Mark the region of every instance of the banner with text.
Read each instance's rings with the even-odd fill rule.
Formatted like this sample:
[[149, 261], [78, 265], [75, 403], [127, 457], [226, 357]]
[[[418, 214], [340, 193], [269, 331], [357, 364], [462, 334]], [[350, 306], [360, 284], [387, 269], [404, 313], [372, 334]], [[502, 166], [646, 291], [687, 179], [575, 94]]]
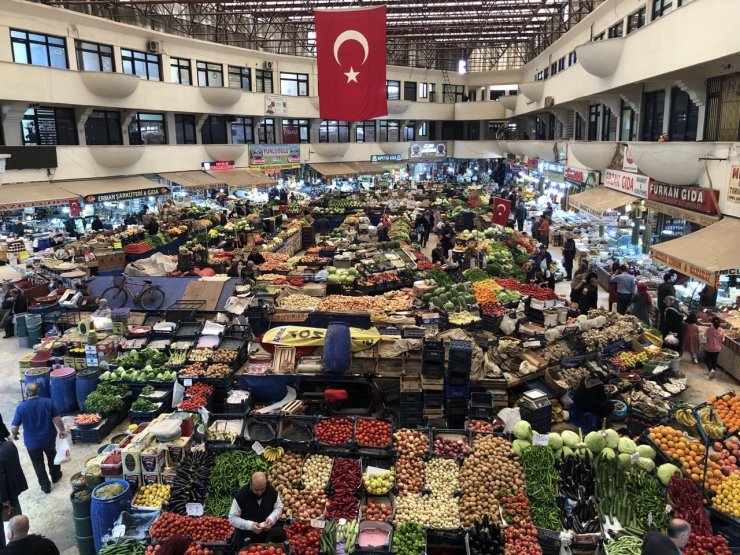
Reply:
[[269, 95], [265, 95], [265, 111], [266, 115], [283, 116], [287, 116], [288, 114], [287, 102], [288, 102], [287, 98], [282, 96]]
[[727, 194], [727, 200], [736, 203], [740, 203], [740, 166], [732, 166], [731, 171]]
[[409, 148], [409, 158], [413, 161], [417, 162], [430, 161], [443, 161], [447, 154], [447, 142], [418, 142], [410, 143]]
[[717, 191], [697, 186], [688, 186], [672, 185], [653, 181], [650, 183], [648, 199], [653, 201], [703, 213], [710, 214], [717, 214]]
[[299, 167], [300, 163], [300, 146], [296, 145], [279, 145], [262, 144], [258, 145], [249, 145], [249, 166], [264, 169], [272, 169], [295, 168]]
[[624, 192], [638, 197], [644, 199], [648, 199], [650, 178], [643, 175], [634, 174], [616, 170], [606, 169], [604, 176], [604, 183], [605, 187]]
[[154, 187], [150, 188], [137, 190], [118, 192], [94, 194], [85, 196], [83, 200], [87, 203], [110, 202], [118, 202], [137, 198], [162, 195], [170, 194], [170, 189], [166, 187]]

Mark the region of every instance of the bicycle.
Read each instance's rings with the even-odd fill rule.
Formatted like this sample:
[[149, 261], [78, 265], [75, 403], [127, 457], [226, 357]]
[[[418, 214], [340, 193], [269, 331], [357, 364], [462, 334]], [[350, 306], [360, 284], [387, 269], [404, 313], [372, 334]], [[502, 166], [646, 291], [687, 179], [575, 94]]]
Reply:
[[[161, 287], [153, 285], [151, 280], [145, 280], [141, 283], [130, 282], [128, 275], [124, 275], [114, 277], [112, 286], [104, 290], [101, 296], [106, 299], [111, 309], [121, 308], [125, 305], [130, 295], [134, 303], [138, 304], [143, 308], [147, 310], [157, 310], [164, 304], [165, 298], [165, 294]], [[134, 293], [131, 289], [131, 286], [141, 287], [138, 293]]]

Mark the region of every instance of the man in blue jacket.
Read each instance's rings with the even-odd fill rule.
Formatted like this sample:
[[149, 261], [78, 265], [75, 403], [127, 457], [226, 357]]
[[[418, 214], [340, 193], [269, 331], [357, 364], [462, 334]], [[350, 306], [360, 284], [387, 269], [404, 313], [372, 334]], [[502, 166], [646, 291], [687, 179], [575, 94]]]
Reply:
[[[60, 438], [66, 437], [64, 426], [57, 409], [49, 398], [39, 397], [38, 384], [32, 383], [27, 386], [27, 399], [18, 406], [12, 424], [12, 437], [17, 440], [20, 426], [24, 426], [24, 442], [38, 479], [41, 488], [44, 493], [51, 493], [51, 482], [55, 484], [62, 478], [61, 466], [53, 464], [56, 454], [55, 440], [58, 432]], [[51, 481], [45, 470], [44, 461], [45, 454], [51, 476]]]

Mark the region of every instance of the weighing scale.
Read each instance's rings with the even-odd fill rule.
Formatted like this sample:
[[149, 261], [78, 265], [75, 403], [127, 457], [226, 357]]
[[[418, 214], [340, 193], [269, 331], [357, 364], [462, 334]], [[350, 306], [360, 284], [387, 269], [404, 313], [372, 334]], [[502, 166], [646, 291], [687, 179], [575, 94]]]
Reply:
[[535, 389], [524, 392], [522, 400], [522, 404], [527, 406], [527, 408], [534, 411], [550, 406], [551, 404], [546, 394], [538, 389]]

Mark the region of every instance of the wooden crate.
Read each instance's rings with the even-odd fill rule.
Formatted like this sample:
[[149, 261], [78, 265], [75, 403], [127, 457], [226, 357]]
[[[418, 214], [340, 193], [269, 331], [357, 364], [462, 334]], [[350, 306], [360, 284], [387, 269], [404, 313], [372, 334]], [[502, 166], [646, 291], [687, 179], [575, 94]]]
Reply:
[[444, 379], [442, 378], [437, 379], [429, 378], [422, 376], [421, 380], [422, 382], [422, 386], [423, 390], [442, 391], [444, 390]]
[[408, 359], [408, 358], [404, 360], [404, 375], [415, 376], [421, 376], [421, 359]]
[[423, 391], [422, 380], [421, 376], [413, 376], [405, 375], [401, 377], [400, 384], [400, 391], [403, 393], [419, 392]]
[[397, 377], [403, 375], [404, 365], [404, 359], [399, 357], [394, 358], [378, 358], [376, 370], [377, 375], [384, 377]]
[[353, 357], [351, 360], [351, 365], [350, 369], [351, 373], [356, 374], [366, 374], [368, 373], [375, 374], [377, 369], [377, 361], [375, 358], [357, 357]]

